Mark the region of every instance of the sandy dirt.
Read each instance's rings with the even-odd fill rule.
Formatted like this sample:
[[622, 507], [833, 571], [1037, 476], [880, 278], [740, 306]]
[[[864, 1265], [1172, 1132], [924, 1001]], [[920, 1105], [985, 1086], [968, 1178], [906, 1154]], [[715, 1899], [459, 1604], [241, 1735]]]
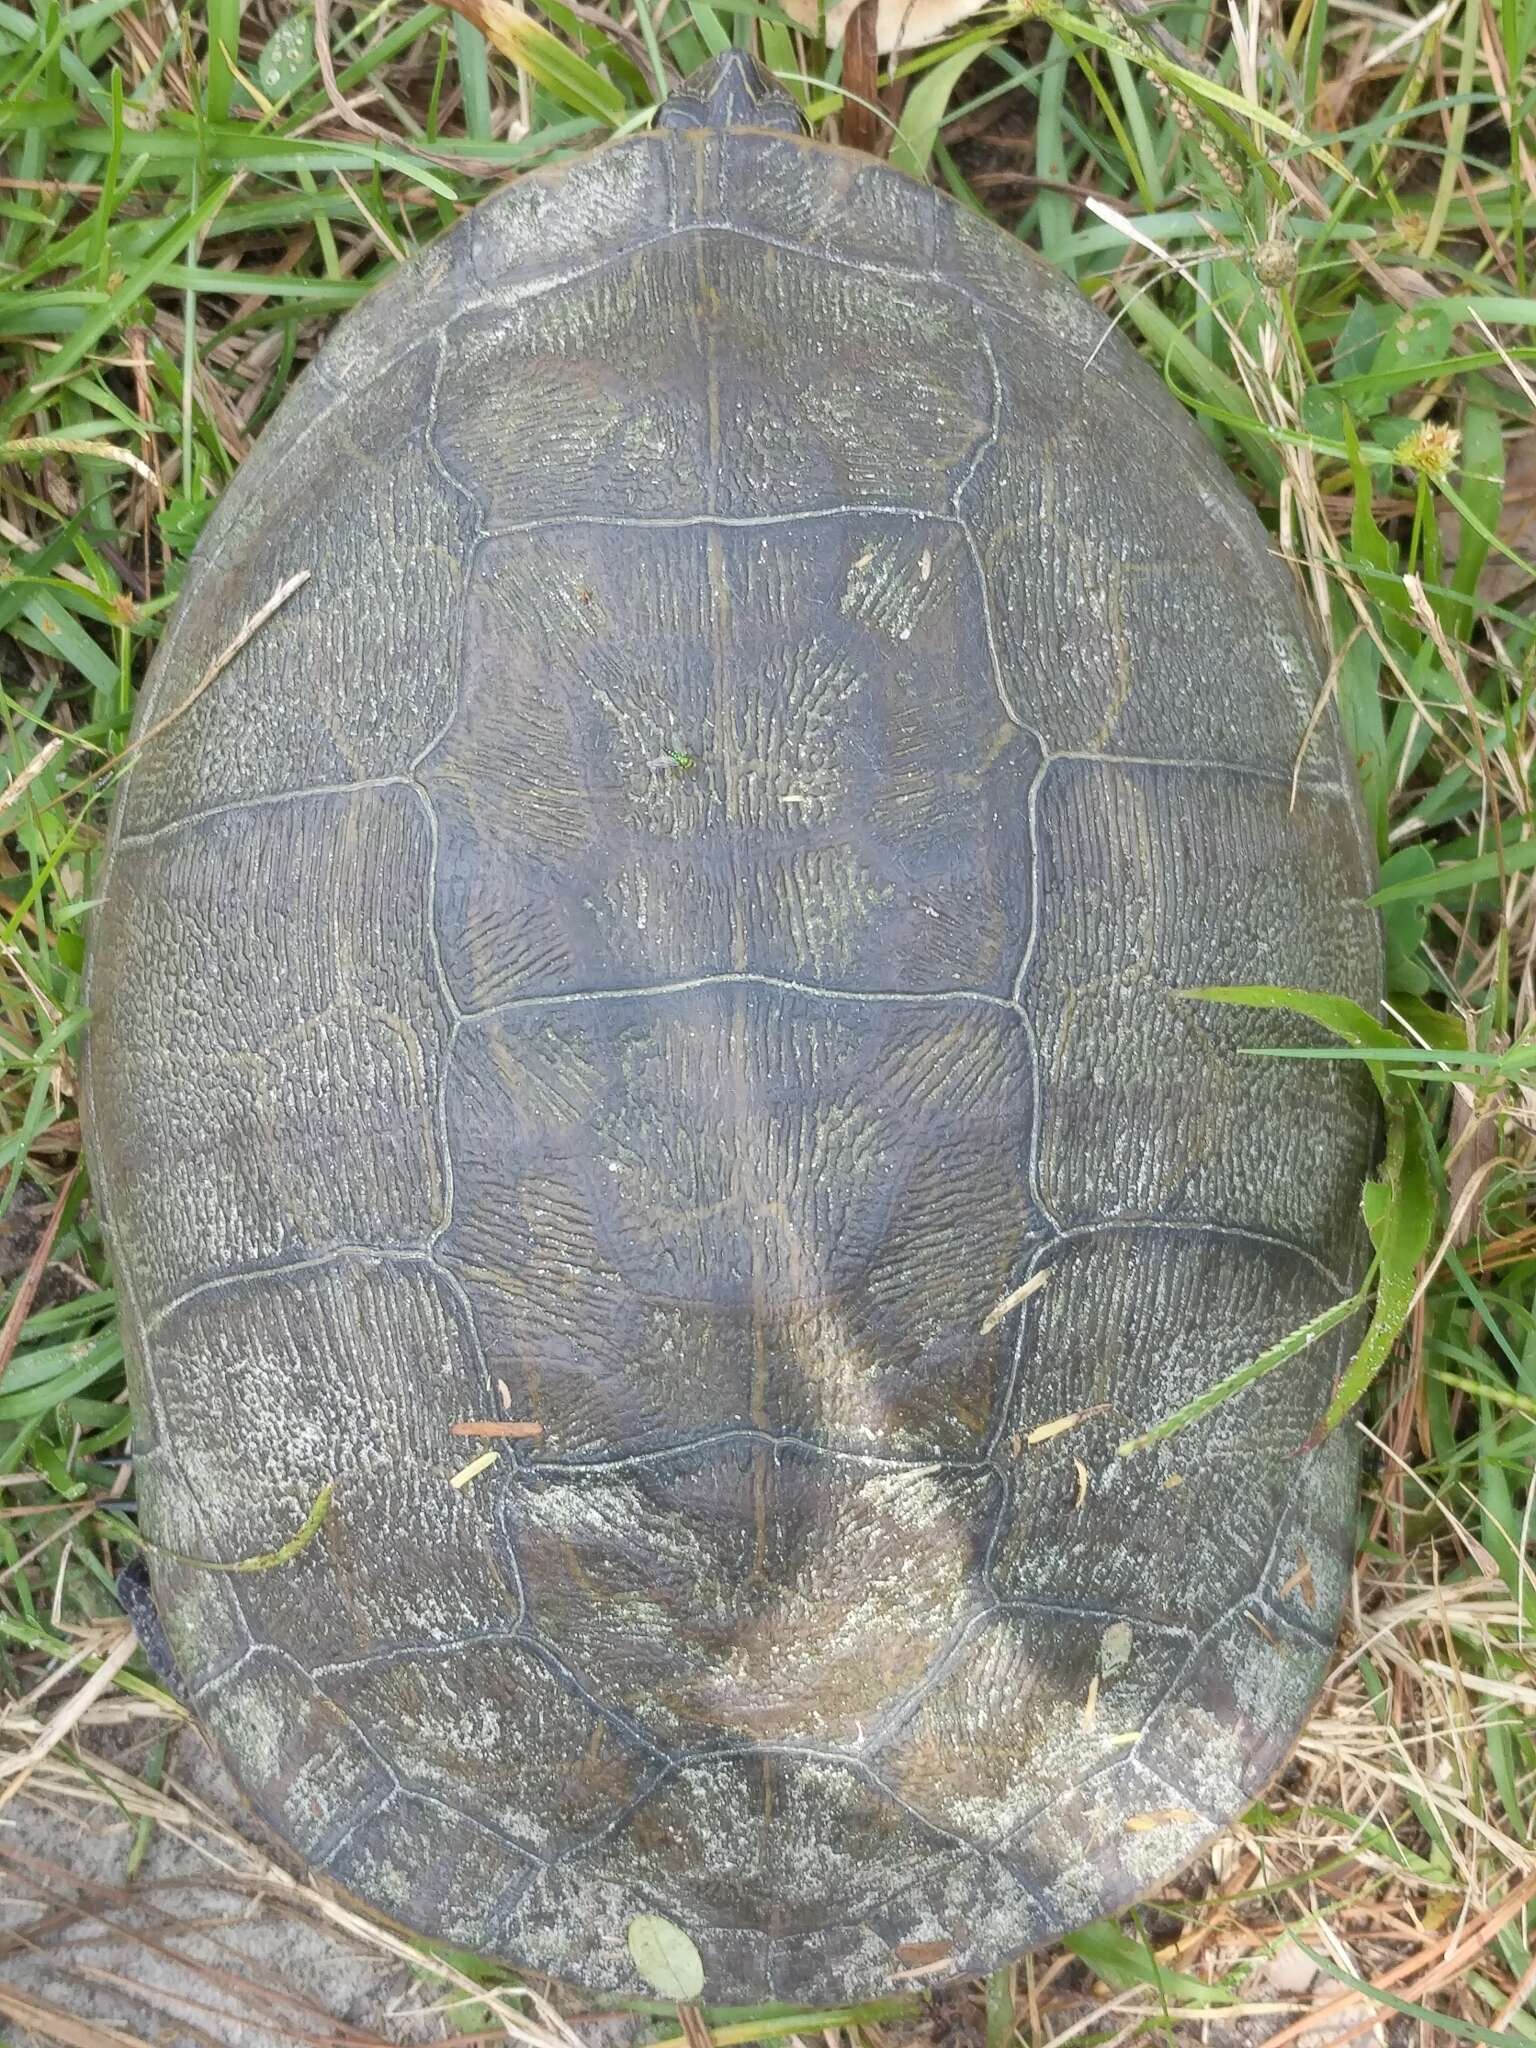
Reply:
[[[441, 2041], [452, 2028], [422, 2010], [428, 1999], [408, 1966], [383, 1957], [281, 1898], [265, 1895], [244, 1873], [219, 1866], [206, 1843], [157, 1827], [133, 1883], [124, 1882], [135, 1825], [95, 1797], [74, 1801], [25, 1791], [0, 1810], [0, 2014], [18, 2029], [0, 2033], [14, 2048], [53, 2048], [60, 2042], [184, 2048], [288, 2048], [288, 2044], [422, 2044]], [[232, 1824], [242, 1824], [240, 1798], [200, 1737], [189, 1729], [177, 1738], [171, 1767], [177, 1784]], [[61, 2013], [104, 2031], [76, 2036], [60, 2024]], [[28, 1999], [42, 2004], [32, 2029], [20, 2024]]]

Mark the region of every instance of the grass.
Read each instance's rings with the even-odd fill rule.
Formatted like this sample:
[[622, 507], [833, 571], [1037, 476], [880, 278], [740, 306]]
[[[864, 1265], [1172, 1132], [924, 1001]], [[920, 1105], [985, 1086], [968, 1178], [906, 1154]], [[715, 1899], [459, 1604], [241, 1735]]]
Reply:
[[[983, 1984], [854, 2013], [684, 2015], [691, 2048], [819, 2030], [859, 2043], [1192, 2041], [1243, 2018], [1247, 2041], [1362, 2040], [1388, 2020], [1400, 2041], [1536, 2042], [1536, 1589], [1532, 1537], [1536, 1420], [1536, 570], [1536, 0], [1297, 0], [1278, 7], [1073, 3], [994, 8], [882, 71], [877, 122], [894, 156], [1026, 237], [1118, 319], [1213, 435], [1294, 565], [1332, 641], [1331, 671], [1381, 856], [1395, 1046], [1375, 1049], [1423, 1171], [1388, 1185], [1380, 1225], [1409, 1247], [1400, 1339], [1355, 1423], [1370, 1440], [1355, 1597], [1333, 1679], [1287, 1775], [1186, 1883]], [[100, 1807], [138, 1857], [155, 1828], [200, 1841], [242, 1885], [414, 1964], [452, 2040], [569, 2040], [570, 2001], [370, 1927], [243, 1845], [159, 1772], [175, 1710], [126, 1658], [112, 1588], [131, 1470], [112, 1282], [78, 1154], [76, 1079], [83, 943], [112, 777], [141, 675], [205, 515], [331, 319], [505, 177], [643, 122], [661, 81], [752, 26], [824, 134], [852, 122], [837, 55], [766, 8], [665, 0], [657, 12], [548, 0], [536, 14], [475, 0], [492, 42], [440, 8], [363, 4], [331, 18], [332, 83], [315, 63], [312, 18], [272, 0], [209, 0], [178, 15], [156, 0], [0, 1], [0, 747], [0, 924], [3, 928], [0, 1309], [0, 1796]], [[656, 2007], [650, 2037], [681, 2039], [675, 2009]], [[874, 98], [866, 67], [850, 59], [849, 93]]]

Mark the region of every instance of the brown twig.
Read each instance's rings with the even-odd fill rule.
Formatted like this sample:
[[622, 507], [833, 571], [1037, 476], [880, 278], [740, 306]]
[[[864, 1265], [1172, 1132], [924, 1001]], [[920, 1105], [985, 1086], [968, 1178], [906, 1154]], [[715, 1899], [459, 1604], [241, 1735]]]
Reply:
[[[1390, 1990], [1424, 1970], [1426, 1975], [1409, 1987], [1416, 2000], [1461, 1973], [1465, 1966], [1493, 1940], [1503, 1928], [1536, 1894], [1536, 1874], [1514, 1889], [1472, 1929], [1455, 1929], [1371, 1980], [1369, 1989]], [[1310, 2009], [1307, 2014], [1267, 2038], [1260, 2048], [1285, 2048], [1359, 2002], [1363, 1994], [1351, 1988]], [[1379, 2013], [1374, 2011], [1339, 2034], [1329, 2048], [1342, 2048], [1379, 2023]], [[1455, 1955], [1437, 1963], [1453, 1948]]]
[[878, 95], [877, 0], [860, 0], [846, 23], [842, 46], [842, 82], [847, 94], [840, 113], [841, 138], [848, 147], [876, 154], [880, 146], [882, 128], [875, 111]]
[[78, 1163], [67, 1175], [56, 1199], [48, 1222], [29, 1260], [0, 1332], [0, 1381], [4, 1378], [21, 1332], [29, 1315], [61, 1225], [65, 1209], [80, 1170]]
[[49, 2002], [0, 1986], [0, 2016], [25, 2027], [41, 2040], [56, 2044], [58, 2048], [152, 2048], [141, 2036], [128, 2034], [119, 2029], [84, 2020]]
[[131, 755], [138, 753], [182, 717], [211, 686], [261, 629], [311, 577], [312, 571], [306, 568], [291, 574], [255, 612], [246, 619], [234, 637], [210, 663], [186, 698], [135, 740], [97, 774], [102, 774], [121, 767]]

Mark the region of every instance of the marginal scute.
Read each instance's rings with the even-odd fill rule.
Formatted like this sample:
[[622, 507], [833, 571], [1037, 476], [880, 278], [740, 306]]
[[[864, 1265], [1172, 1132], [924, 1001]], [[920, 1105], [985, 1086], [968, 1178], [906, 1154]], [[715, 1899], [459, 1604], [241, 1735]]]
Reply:
[[1200, 1813], [1215, 1815], [1237, 1814], [1280, 1767], [1327, 1668], [1328, 1648], [1254, 1604], [1232, 1613], [1201, 1642], [1200, 1651], [1152, 1717], [1136, 1749], [1135, 1757]]
[[403, 372], [407, 392], [435, 367], [438, 334], [474, 288], [475, 277], [464, 237], [448, 235], [421, 251], [393, 274], [388, 292], [368, 292], [328, 336], [317, 359], [318, 372], [332, 390], [362, 398], [387, 377], [394, 404], [381, 409], [381, 421], [393, 421], [397, 429], [404, 415], [397, 402]]
[[[657, 1762], [635, 1747], [554, 1667], [524, 1642], [468, 1642], [429, 1654], [401, 1653], [325, 1677], [326, 1691], [385, 1750], [404, 1786], [461, 1809], [531, 1856], [557, 1859], [581, 1839], [603, 1831], [657, 1771]], [[537, 1767], [529, 1769], [526, 1753], [530, 1724], [539, 1730]]]
[[461, 255], [467, 246], [474, 280], [483, 291], [504, 302], [559, 291], [568, 275], [584, 276], [621, 261], [626, 253], [669, 231], [674, 223], [673, 184], [679, 167], [674, 151], [648, 137], [635, 137], [622, 144], [515, 180], [469, 215], [462, 236], [446, 237]]
[[[640, 1998], [654, 1998], [656, 1988], [640, 1975], [627, 1941], [627, 1930], [636, 1917], [656, 1911], [653, 1897], [631, 1884], [595, 1877], [590, 1858], [579, 1858], [538, 1869], [521, 1893], [508, 1901], [496, 1932], [484, 1945], [495, 1954], [517, 1957], [526, 1970], [564, 1976], [584, 1984], [600, 1984], [622, 1994]], [[751, 1975], [761, 1942], [740, 1936], [728, 1948], [695, 1928], [690, 1933], [704, 1956], [706, 1997], [712, 1983], [740, 1981]]]
[[473, 1815], [403, 1789], [363, 1813], [327, 1856], [327, 1873], [335, 1882], [410, 1929], [463, 1946], [498, 1946], [516, 1900], [538, 1874], [537, 1862], [523, 1857], [502, 1835], [480, 1825]]
[[1030, 1946], [1048, 1937], [1050, 1923], [1038, 1902], [1001, 1855], [962, 1848], [922, 1869], [918, 1879], [884, 1900], [867, 1919], [841, 1923], [775, 1943], [770, 1953], [770, 1973], [780, 1984], [793, 1984], [811, 1972], [832, 1974], [837, 1981], [889, 1983], [898, 1993], [919, 1994], [953, 1975], [981, 1973], [991, 1958], [1021, 1945]]
[[[1359, 1489], [1360, 1443], [1356, 1430], [1341, 1425], [1312, 1452], [1298, 1460], [1291, 1492], [1289, 1520], [1271, 1557], [1269, 1579], [1260, 1589], [1268, 1606], [1326, 1643], [1334, 1633], [1335, 1617], [1343, 1611], [1353, 1573], [1356, 1548], [1356, 1505]], [[1351, 1349], [1359, 1343], [1358, 1325], [1346, 1341]]]
[[[907, 1900], [898, 1897], [876, 1915], [778, 1937], [758, 1947], [764, 1961], [754, 1962], [770, 1997], [798, 2000], [799, 1993], [789, 1988], [808, 1982], [843, 1984], [889, 1984], [898, 1991], [908, 1988], [899, 1975], [905, 1966], [896, 1950], [909, 1929], [922, 1924]], [[887, 1924], [888, 1931], [900, 1930], [894, 1940], [883, 1937], [875, 1919]], [[973, 1859], [965, 1858], [962, 1866], [969, 1877], [973, 1868]], [[717, 1936], [713, 1945], [718, 1953], [724, 1945], [724, 1937]]]
[[[254, 1645], [238, 1596], [236, 1579], [177, 1566], [171, 1553], [196, 1556], [209, 1554], [210, 1532], [202, 1500], [161, 1444], [147, 1444], [140, 1450], [136, 1427], [134, 1475], [141, 1527], [158, 1531], [159, 1552], [148, 1558], [151, 1593], [180, 1686], [194, 1700], [202, 1688], [239, 1662]], [[135, 1368], [135, 1419], [149, 1407], [139, 1394], [144, 1381]]]
[[[284, 503], [285, 480], [291, 478], [310, 438], [322, 433], [328, 417], [344, 404], [340, 390], [313, 364], [298, 375], [282, 400], [283, 434], [260, 434], [239, 469], [239, 488], [226, 490], [213, 504], [183, 575], [177, 604], [138, 699], [141, 730], [149, 730], [171, 704], [184, 700], [188, 686], [208, 671], [193, 666], [195, 655], [182, 656], [183, 635], [196, 640], [205, 601], [227, 626], [226, 637], [212, 653], [222, 653], [232, 641], [239, 622], [230, 623], [216, 596], [225, 577], [225, 559], [263, 545], [251, 537], [263, 528], [272, 502]], [[128, 813], [126, 799], [116, 816], [116, 831], [123, 831]], [[281, 574], [262, 595], [270, 597], [282, 579]]]
[[156, 1600], [157, 1611], [167, 1617], [166, 1641], [172, 1656], [177, 1683], [194, 1699], [204, 1686], [213, 1682], [251, 1648], [251, 1640], [235, 1594], [206, 1575], [181, 1574], [174, 1571], [158, 1575], [167, 1595]]
[[1212, 1818], [1184, 1802], [1175, 1789], [1126, 1755], [1100, 1771], [1061, 1788], [1045, 1811], [1032, 1817], [998, 1852], [1037, 1905], [1041, 1925], [1052, 1928], [1081, 1925], [1086, 1919], [1118, 1911], [1165, 1881], [1169, 1872], [1195, 1855], [1217, 1830]]
[[629, 1816], [628, 1825], [587, 1859], [594, 1878], [641, 1886], [674, 1898], [689, 1927], [735, 1929], [770, 1938], [813, 1931], [828, 1923], [865, 1917], [916, 1873], [956, 1853], [956, 1842], [905, 1811], [849, 1765], [816, 1754], [759, 1750], [684, 1765]]
[[1103, 318], [1067, 275], [1049, 265], [1031, 246], [1015, 237], [1001, 243], [996, 226], [967, 208], [937, 204], [927, 190], [922, 197], [933, 210], [933, 266], [937, 274], [998, 321], [1011, 358], [1024, 370], [1043, 370], [1048, 377], [1058, 372], [1074, 378], [1100, 356], [1105, 357], [1104, 383], [1111, 396], [1122, 386], [1133, 352], [1106, 340]]
[[353, 1828], [359, 1816], [388, 1796], [396, 1780], [358, 1730], [289, 1659], [259, 1652], [198, 1698], [198, 1711], [224, 1752], [238, 1760], [241, 1783], [259, 1814], [309, 1860], [324, 1864], [333, 1846]]
[[[428, 448], [426, 417], [438, 351], [423, 345], [390, 371], [389, 404], [379, 405], [367, 386], [350, 405], [332, 399], [289, 447], [285, 461], [243, 471], [237, 501], [212, 535], [214, 562], [194, 570], [196, 600], [178, 613], [144, 698], [145, 730], [173, 721], [144, 747], [125, 792], [118, 829], [129, 836], [157, 831], [220, 805], [402, 775], [454, 702], [457, 627], [474, 524], [471, 507], [440, 472]], [[300, 576], [308, 578], [237, 648], [242, 629]], [[307, 411], [321, 385], [309, 377], [302, 386]]]

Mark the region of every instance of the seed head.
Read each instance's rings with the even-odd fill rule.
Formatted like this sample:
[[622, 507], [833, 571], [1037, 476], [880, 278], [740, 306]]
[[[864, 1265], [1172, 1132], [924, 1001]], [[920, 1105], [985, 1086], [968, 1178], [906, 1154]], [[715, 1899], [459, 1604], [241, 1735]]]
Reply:
[[1445, 422], [1427, 421], [1418, 426], [1395, 450], [1395, 461], [1405, 468], [1423, 476], [1433, 483], [1443, 482], [1451, 472], [1459, 455], [1462, 437], [1459, 429]]
[[1252, 262], [1254, 272], [1260, 283], [1271, 289], [1278, 289], [1295, 282], [1299, 266], [1295, 244], [1283, 238], [1270, 238], [1259, 244], [1253, 251]]

